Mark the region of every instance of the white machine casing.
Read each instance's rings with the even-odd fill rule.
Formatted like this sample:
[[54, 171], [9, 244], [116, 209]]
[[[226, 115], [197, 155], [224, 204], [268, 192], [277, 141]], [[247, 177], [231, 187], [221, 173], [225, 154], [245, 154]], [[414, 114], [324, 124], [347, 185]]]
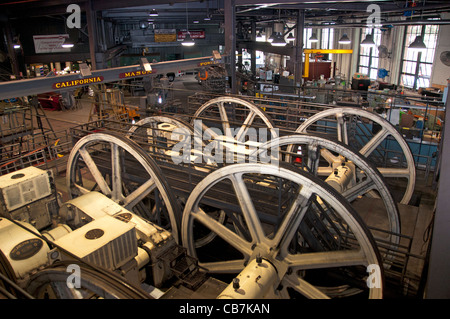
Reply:
[[52, 194], [52, 190], [49, 178], [48, 172], [34, 167], [29, 167], [18, 171], [7, 174], [0, 177], [0, 188], [4, 203], [7, 211], [11, 211], [43, 198]]
[[[125, 223], [111, 216], [106, 215], [79, 228], [60, 238], [54, 242], [57, 246], [86, 261], [110, 270], [116, 270], [137, 256], [137, 244], [136, 233], [134, 225]], [[71, 256], [61, 252], [61, 260], [72, 260]]]
[[34, 167], [29, 167], [24, 169], [4, 175], [0, 177], [0, 215], [9, 219], [18, 220], [28, 223], [41, 230], [52, 224], [52, 216], [57, 214], [59, 203], [59, 197], [54, 190], [52, 171], [47, 171]]
[[20, 226], [7, 219], [0, 217], [0, 251], [2, 252], [18, 280], [23, 281], [36, 271], [48, 264], [48, 259], [47, 255], [50, 250], [46, 242], [34, 235], [33, 233], [39, 234], [35, 228], [29, 224], [22, 222], [16, 222], [20, 224]]
[[[123, 224], [135, 228], [135, 236], [133, 254], [137, 249], [136, 258], [138, 269], [141, 269], [149, 264], [153, 264], [152, 271], [154, 285], [158, 286], [167, 279], [173, 275], [168, 265], [164, 265], [164, 261], [160, 257], [169, 250], [174, 248], [177, 243], [170, 232], [152, 223], [147, 221], [126, 209], [104, 195], [98, 192], [93, 191], [68, 201], [61, 206], [59, 213], [61, 223], [66, 223], [73, 229], [82, 229], [96, 221], [101, 220], [105, 217], [109, 217]], [[79, 245], [87, 241], [81, 238], [81, 242], [73, 241], [74, 246]], [[145, 275], [145, 271], [141, 271], [141, 280]], [[75, 235], [71, 234], [65, 236], [60, 240], [66, 240], [65, 237]], [[70, 244], [67, 249], [73, 252]], [[112, 227], [111, 224], [104, 224]], [[140, 244], [138, 249], [138, 240]], [[118, 232], [121, 228], [116, 229]]]

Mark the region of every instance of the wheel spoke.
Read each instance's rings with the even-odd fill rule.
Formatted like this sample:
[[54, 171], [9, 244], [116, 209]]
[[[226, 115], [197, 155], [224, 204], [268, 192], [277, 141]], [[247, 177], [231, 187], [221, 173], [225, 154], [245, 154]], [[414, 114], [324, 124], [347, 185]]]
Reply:
[[220, 116], [222, 122], [222, 126], [224, 131], [224, 135], [231, 137], [233, 137], [231, 133], [230, 128], [229, 121], [226, 109], [224, 105], [224, 103], [223, 101], [218, 103], [218, 107]]
[[255, 118], [256, 114], [254, 111], [250, 111], [249, 115], [247, 117], [240, 128], [237, 134], [236, 135], [236, 140], [240, 142], [244, 142], [243, 140], [248, 130], [248, 129], [252, 124]]
[[382, 128], [378, 133], [371, 138], [369, 142], [367, 142], [364, 146], [359, 152], [364, 156], [368, 157], [381, 143], [389, 134], [389, 132], [386, 128]]
[[213, 262], [199, 263], [201, 267], [207, 268], [208, 272], [215, 273], [238, 273], [242, 271], [244, 269], [245, 265], [244, 266], [245, 260], [241, 259], [243, 260], [231, 260], [227, 261]]
[[310, 199], [313, 193], [306, 187], [302, 187], [298, 195], [295, 200], [292, 204], [282, 224], [278, 230], [276, 236], [274, 237], [272, 247], [280, 247], [280, 251], [286, 253], [289, 245], [291, 242], [305, 214], [309, 210]]
[[382, 177], [393, 177], [408, 178], [412, 175], [409, 173], [411, 173], [409, 168], [390, 168], [378, 167], [379, 172], [384, 176]]
[[320, 154], [330, 165], [333, 163], [338, 162], [342, 159], [341, 158], [338, 154], [338, 156], [333, 155], [330, 151], [324, 148], [321, 148], [320, 150]]
[[310, 299], [331, 299], [316, 287], [299, 277], [295, 274], [292, 274], [284, 277], [282, 283], [284, 286], [288, 286], [292, 288], [304, 296]]
[[359, 196], [361, 196], [376, 188], [376, 186], [372, 179], [367, 178], [367, 179], [363, 181], [358, 183], [352, 187], [349, 188], [345, 190], [342, 194], [349, 202], [351, 202], [357, 198]]
[[343, 113], [339, 113], [338, 115], [337, 113], [337, 128], [338, 140], [346, 144], [348, 144], [347, 129], [347, 124]]
[[202, 210], [199, 208], [197, 212], [191, 212], [191, 215], [201, 223], [215, 233], [220, 237], [229, 243], [235, 248], [241, 252], [245, 256], [250, 256], [252, 251], [250, 243], [220, 223], [216, 220], [212, 218]]
[[317, 252], [293, 255], [288, 255], [285, 259], [293, 270], [298, 270], [317, 269], [341, 267], [346, 266], [365, 265], [367, 264], [367, 260], [363, 252], [359, 250], [341, 250], [339, 251]]
[[140, 186], [135, 190], [127, 196], [125, 197], [123, 201], [124, 203], [124, 207], [129, 210], [130, 210], [139, 202], [143, 199], [156, 188], [156, 185], [153, 179], [149, 179], [149, 180]]
[[262, 242], [265, 236], [258, 215], [256, 211], [249, 193], [241, 174], [235, 174], [230, 176], [234, 189], [234, 191], [238, 200], [251, 235], [254, 242], [258, 243]]
[[122, 200], [124, 196], [123, 197], [122, 182], [122, 163], [121, 159], [122, 159], [120, 150], [118, 145], [114, 143], [110, 143], [111, 147], [111, 155], [112, 175], [111, 177], [112, 181], [112, 198], [116, 200]]
[[90, 192], [91, 191], [77, 184], [74, 184], [74, 187], [78, 189], [79, 193], [82, 195], [86, 194]]
[[104, 195], [111, 195], [111, 190], [108, 185], [106, 181], [102, 175], [94, 161], [85, 147], [79, 149], [79, 153], [83, 159], [84, 163], [85, 163], [94, 179], [99, 187], [101, 191]]
[[317, 144], [316, 143], [312, 143], [307, 146], [308, 148], [308, 152], [307, 165], [309, 170], [312, 174], [316, 174], [318, 170], [320, 158], [320, 150]]

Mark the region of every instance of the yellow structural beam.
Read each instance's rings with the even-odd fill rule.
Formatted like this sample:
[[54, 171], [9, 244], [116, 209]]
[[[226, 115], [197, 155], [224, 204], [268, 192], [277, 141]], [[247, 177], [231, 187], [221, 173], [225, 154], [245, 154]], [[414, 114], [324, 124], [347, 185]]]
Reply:
[[327, 54], [329, 53], [334, 54], [349, 54], [353, 53], [353, 50], [347, 49], [306, 49], [302, 51], [305, 55], [304, 72], [303, 77], [306, 78], [309, 76], [309, 58], [310, 54], [322, 53]]

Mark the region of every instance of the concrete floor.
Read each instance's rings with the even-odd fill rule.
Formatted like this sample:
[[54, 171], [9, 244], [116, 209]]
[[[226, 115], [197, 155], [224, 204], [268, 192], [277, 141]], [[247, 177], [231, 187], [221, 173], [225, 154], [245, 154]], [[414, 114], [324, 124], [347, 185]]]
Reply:
[[[424, 194], [415, 206], [403, 205], [399, 205], [401, 217], [403, 239], [401, 243], [406, 245], [407, 267], [408, 273], [414, 280], [413, 285], [417, 285], [422, 274], [428, 243], [428, 228], [432, 219], [434, 208], [434, 193], [430, 186], [430, 181], [423, 179], [419, 173], [417, 187]], [[90, 99], [86, 97], [82, 99], [78, 108], [73, 110], [55, 111], [51, 111], [45, 110], [46, 117], [52, 128], [55, 132], [63, 132], [75, 126], [86, 123], [89, 119], [92, 103]], [[187, 97], [196, 91], [200, 91], [201, 87], [194, 78], [194, 75], [187, 75], [175, 79], [173, 86], [176, 98], [180, 100], [184, 106], [187, 101]], [[67, 195], [65, 192], [66, 187], [64, 165], [64, 157], [59, 167], [56, 181], [58, 190], [61, 190], [63, 194], [63, 201], [68, 200]], [[139, 102], [139, 98], [126, 97], [126, 102], [131, 104], [135, 103], [136, 106]], [[364, 207], [358, 208], [363, 210], [374, 206], [370, 203], [364, 203]], [[48, 125], [44, 120], [44, 126]]]

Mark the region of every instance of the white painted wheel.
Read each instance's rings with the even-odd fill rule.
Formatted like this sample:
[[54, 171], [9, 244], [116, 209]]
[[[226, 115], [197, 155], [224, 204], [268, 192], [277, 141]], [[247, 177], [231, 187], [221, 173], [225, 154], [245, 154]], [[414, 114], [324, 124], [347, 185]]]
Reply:
[[[250, 155], [257, 158], [262, 154], [269, 156], [275, 161], [283, 160], [311, 173], [319, 177], [339, 192], [350, 203], [354, 203], [358, 208], [360, 199], [372, 196], [374, 191], [383, 205], [356, 210], [370, 229], [374, 237], [381, 240], [385, 246], [390, 250], [382, 256], [388, 263], [384, 266], [389, 268], [389, 263], [394, 257], [391, 251], [396, 251], [400, 239], [401, 229], [400, 214], [396, 203], [382, 176], [375, 166], [368, 162], [365, 157], [349, 149], [347, 145], [315, 135], [298, 133], [294, 135], [285, 136], [269, 141], [261, 146]], [[342, 174], [342, 172], [348, 173], [348, 177], [335, 178], [334, 173]], [[346, 186], [336, 185], [336, 181], [346, 182]], [[343, 171], [344, 166], [347, 170]], [[276, 154], [272, 154], [275, 150]]]
[[334, 108], [322, 111], [309, 118], [297, 128], [296, 133], [323, 133], [333, 137], [358, 151], [362, 155], [375, 164], [380, 172], [389, 183], [390, 179], [400, 179], [408, 181], [407, 182], [401, 198], [397, 201], [403, 204], [409, 204], [414, 191], [416, 174], [414, 158], [408, 145], [402, 136], [392, 124], [377, 114], [359, 108], [345, 107], [340, 108]]
[[[202, 128], [204, 132], [209, 132], [212, 138], [216, 139], [219, 135], [223, 135], [230, 139], [240, 142], [244, 142], [247, 134], [250, 127], [267, 128], [270, 135], [269, 139], [278, 137], [278, 132], [269, 116], [258, 106], [248, 101], [234, 97], [226, 96], [213, 99], [203, 104], [195, 113], [192, 118], [191, 123], [197, 131], [195, 120], [202, 120]], [[217, 130], [207, 130], [214, 127]], [[219, 129], [221, 134], [216, 133]]]
[[178, 240], [179, 224], [181, 219], [179, 206], [168, 184], [159, 168], [150, 156], [136, 143], [118, 134], [110, 132], [106, 133], [94, 133], [81, 138], [74, 146], [68, 158], [66, 181], [70, 198], [76, 197], [96, 189], [127, 209], [152, 222], [171, 231], [174, 237]]
[[[182, 242], [190, 255], [198, 258], [200, 266], [215, 274], [239, 274], [252, 259], [261, 258], [268, 261], [276, 268], [278, 280], [273, 287], [275, 295], [286, 298], [299, 294], [308, 298], [329, 298], [322, 283], [315, 284], [318, 273], [321, 280], [331, 273], [346, 282], [346, 274], [352, 273], [352, 279], [366, 286], [367, 268], [370, 265], [378, 269], [370, 278], [374, 284], [367, 285], [366, 293], [369, 298], [382, 298], [383, 270], [381, 264], [381, 258], [373, 238], [361, 219], [344, 198], [316, 177], [306, 172], [281, 166], [258, 164], [235, 164], [224, 167], [208, 175], [193, 190], [185, 206], [182, 222]], [[223, 195], [235, 216], [239, 216], [243, 222], [239, 226], [239, 218], [233, 218], [234, 223], [222, 224], [201, 210], [201, 203], [214, 197], [216, 192], [231, 191], [232, 194]], [[217, 234], [217, 238], [207, 247], [195, 248], [196, 234], [195, 230], [198, 225], [209, 229]], [[335, 282], [329, 282], [335, 288]]]

